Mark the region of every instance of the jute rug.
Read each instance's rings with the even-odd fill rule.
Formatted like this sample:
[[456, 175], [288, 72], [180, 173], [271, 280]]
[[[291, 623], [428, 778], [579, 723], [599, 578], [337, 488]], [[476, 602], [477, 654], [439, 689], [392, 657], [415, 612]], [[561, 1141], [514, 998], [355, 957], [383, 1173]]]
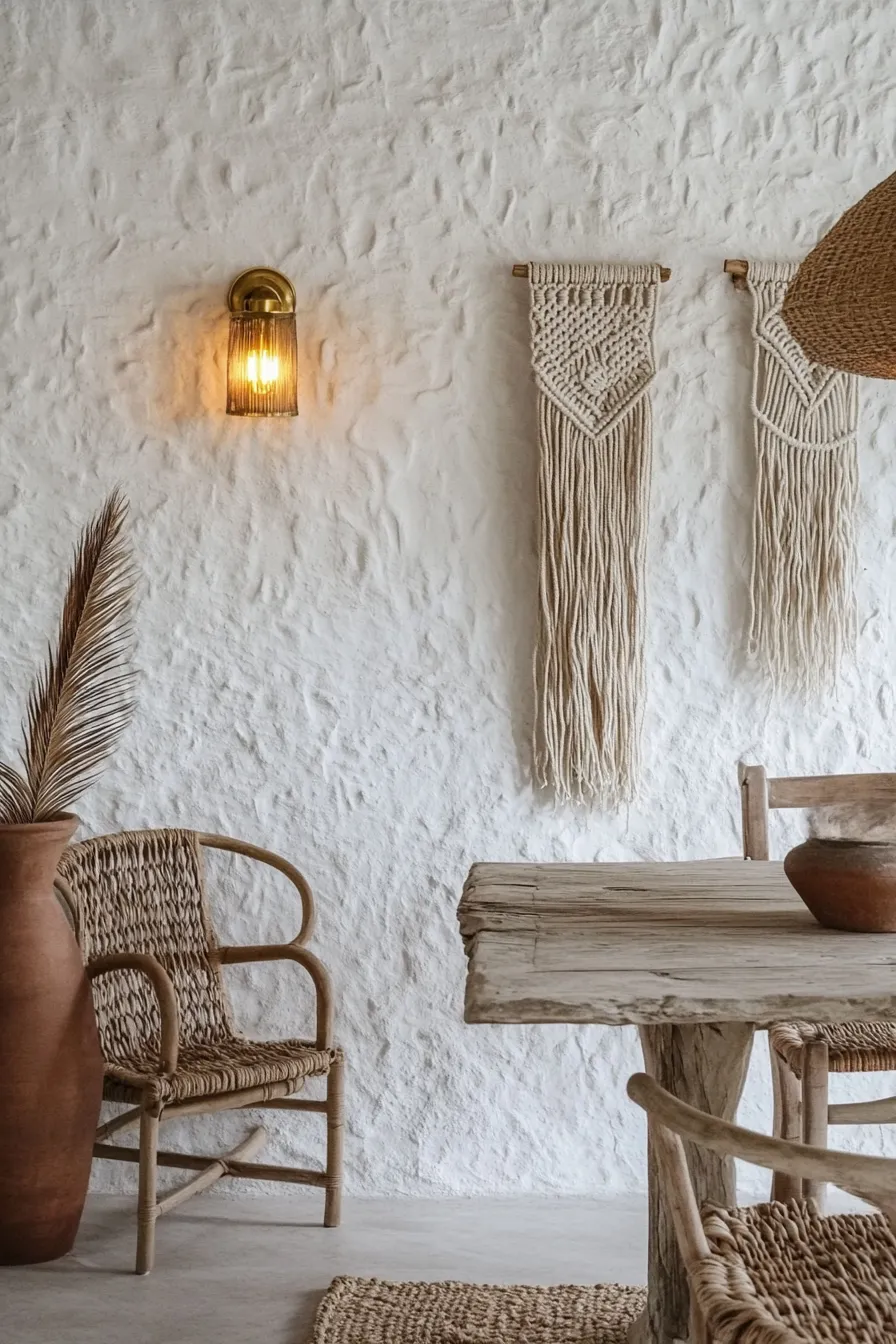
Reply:
[[315, 1322], [313, 1344], [624, 1344], [628, 1327], [645, 1306], [646, 1290], [613, 1284], [551, 1287], [478, 1285], [457, 1282], [399, 1283], [375, 1279], [336, 1277], [322, 1300]]

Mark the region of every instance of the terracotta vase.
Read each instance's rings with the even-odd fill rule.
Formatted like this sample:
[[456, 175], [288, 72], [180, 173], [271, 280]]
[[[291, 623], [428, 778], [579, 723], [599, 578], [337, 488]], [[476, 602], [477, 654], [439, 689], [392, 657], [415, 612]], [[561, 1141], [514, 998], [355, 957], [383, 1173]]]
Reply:
[[0, 827], [0, 1265], [32, 1263], [58, 1258], [72, 1248], [87, 1191], [93, 1142], [101, 1103], [102, 1063], [90, 989], [76, 940], [52, 886], [60, 856], [77, 825], [77, 818], [69, 815], [52, 822]]
[[896, 844], [842, 840], [811, 839], [791, 850], [784, 860], [785, 874], [817, 921], [827, 927], [849, 931], [875, 933], [896, 932]]

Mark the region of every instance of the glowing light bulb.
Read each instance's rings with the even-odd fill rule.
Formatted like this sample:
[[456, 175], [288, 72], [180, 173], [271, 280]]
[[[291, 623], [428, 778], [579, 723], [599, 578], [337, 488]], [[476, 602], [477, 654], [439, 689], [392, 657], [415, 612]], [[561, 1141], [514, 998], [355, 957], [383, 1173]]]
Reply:
[[268, 393], [276, 383], [279, 376], [279, 357], [262, 349], [248, 353], [246, 377], [252, 391], [258, 394]]

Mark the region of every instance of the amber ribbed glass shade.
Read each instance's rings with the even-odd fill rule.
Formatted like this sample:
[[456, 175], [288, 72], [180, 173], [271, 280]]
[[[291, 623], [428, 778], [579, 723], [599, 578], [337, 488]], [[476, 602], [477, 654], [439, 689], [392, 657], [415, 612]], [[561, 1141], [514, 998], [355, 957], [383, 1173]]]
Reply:
[[295, 314], [291, 312], [232, 312], [231, 316], [227, 374], [227, 414], [241, 416], [294, 416], [298, 414], [297, 399], [297, 343]]

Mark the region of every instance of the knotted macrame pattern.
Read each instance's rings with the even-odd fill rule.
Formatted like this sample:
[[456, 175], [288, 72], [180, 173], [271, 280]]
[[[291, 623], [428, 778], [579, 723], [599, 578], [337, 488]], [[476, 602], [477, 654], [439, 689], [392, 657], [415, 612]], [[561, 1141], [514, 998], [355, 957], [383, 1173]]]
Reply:
[[831, 688], [845, 656], [853, 651], [856, 631], [855, 588], [855, 539], [858, 484], [857, 450], [858, 392], [856, 377], [809, 361], [787, 329], [780, 312], [787, 285], [798, 267], [794, 263], [749, 263], [747, 284], [753, 299], [754, 369], [752, 403], [758, 476], [753, 515], [753, 553], [751, 583], [750, 655], [778, 689], [809, 695]]
[[530, 268], [532, 362], [537, 386], [540, 436], [540, 603], [535, 668], [536, 694], [535, 763], [537, 780], [566, 798], [615, 806], [633, 797], [637, 783], [644, 686], [643, 586], [652, 445], [649, 385], [654, 375], [653, 333], [659, 266], [533, 264]]

